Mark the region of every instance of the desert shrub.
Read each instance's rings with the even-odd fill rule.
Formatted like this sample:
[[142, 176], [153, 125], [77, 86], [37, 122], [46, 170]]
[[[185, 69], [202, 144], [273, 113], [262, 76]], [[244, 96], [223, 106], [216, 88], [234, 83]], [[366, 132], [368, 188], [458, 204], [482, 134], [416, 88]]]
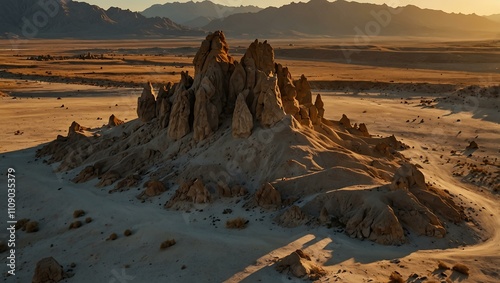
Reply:
[[35, 221], [31, 221], [27, 223], [26, 222], [25, 229], [26, 233], [33, 233], [38, 231], [39, 229], [39, 223]]
[[117, 239], [118, 237], [116, 233], [112, 233], [107, 239], [107, 241], [113, 241]]
[[82, 226], [82, 222], [80, 221], [76, 221], [72, 223], [71, 223], [69, 227], [70, 231], [72, 229], [76, 229], [81, 227]]
[[73, 213], [73, 218], [77, 218], [81, 217], [85, 215], [85, 212], [82, 210], [75, 210]]
[[85, 220], [85, 223], [90, 223], [94, 220], [90, 217], [87, 217]]
[[404, 283], [405, 281], [400, 273], [396, 271], [393, 271], [389, 278], [389, 283]]
[[126, 236], [127, 237], [132, 235], [132, 231], [130, 229], [126, 229], [124, 232], [124, 236]]
[[447, 264], [441, 261], [439, 261], [438, 264], [438, 269], [440, 269], [449, 270], [450, 268]]
[[15, 229], [18, 230], [22, 228], [25, 229], [26, 224], [30, 221], [30, 219], [24, 218], [19, 220], [18, 220], [15, 225]]
[[457, 263], [451, 268], [455, 271], [468, 276], [469, 274], [469, 268], [463, 264], [461, 263]]
[[245, 229], [249, 221], [241, 217], [239, 217], [234, 219], [226, 221], [226, 228], [231, 229]]
[[162, 243], [160, 247], [160, 249], [162, 249], [163, 250], [168, 248], [176, 244], [176, 243], [175, 239], [170, 239], [172, 240], [167, 240]]

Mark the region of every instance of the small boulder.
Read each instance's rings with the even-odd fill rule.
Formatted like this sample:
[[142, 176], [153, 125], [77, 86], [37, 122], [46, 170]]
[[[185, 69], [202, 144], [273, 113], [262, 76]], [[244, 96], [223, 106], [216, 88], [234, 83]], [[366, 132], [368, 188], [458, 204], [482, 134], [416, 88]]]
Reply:
[[36, 266], [34, 275], [32, 279], [32, 283], [48, 283], [59, 282], [64, 279], [65, 275], [64, 274], [63, 267], [52, 257], [48, 257], [39, 261]]

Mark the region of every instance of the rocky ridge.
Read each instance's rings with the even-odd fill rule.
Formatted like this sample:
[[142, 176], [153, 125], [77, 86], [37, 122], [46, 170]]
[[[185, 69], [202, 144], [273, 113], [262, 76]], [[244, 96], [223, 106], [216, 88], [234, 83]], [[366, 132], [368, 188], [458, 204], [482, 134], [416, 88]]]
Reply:
[[[209, 205], [220, 198], [233, 197], [242, 198], [249, 209], [259, 208], [269, 212], [283, 227], [296, 227], [302, 225], [326, 225], [340, 226], [352, 237], [389, 245], [408, 242], [406, 230], [416, 234], [439, 238], [447, 237], [447, 225], [460, 225], [463, 219], [462, 209], [454, 204], [452, 197], [426, 183], [423, 174], [398, 152], [407, 147], [394, 137], [377, 138], [370, 135], [365, 124], [353, 125], [345, 115], [338, 121], [325, 119], [325, 110], [321, 95], [313, 96], [309, 82], [304, 75], [295, 81], [287, 67], [275, 62], [273, 49], [268, 42], [253, 41], [239, 62], [232, 57], [224, 34], [219, 31], [207, 35], [194, 59], [195, 72], [194, 77], [183, 71], [179, 83], [162, 86], [156, 95], [150, 84], [146, 86], [138, 102], [138, 119], [112, 128], [88, 129], [75, 122], [71, 126], [67, 137], [60, 136], [37, 152], [40, 157], [50, 155], [48, 163], [59, 163], [58, 171], [76, 170], [74, 181], [78, 183], [98, 179], [97, 186], [120, 192], [145, 182], [148, 189], [138, 196], [142, 199], [167, 194], [170, 199], [166, 201], [165, 208], [186, 210], [199, 205]], [[176, 185], [176, 190], [165, 190]]]

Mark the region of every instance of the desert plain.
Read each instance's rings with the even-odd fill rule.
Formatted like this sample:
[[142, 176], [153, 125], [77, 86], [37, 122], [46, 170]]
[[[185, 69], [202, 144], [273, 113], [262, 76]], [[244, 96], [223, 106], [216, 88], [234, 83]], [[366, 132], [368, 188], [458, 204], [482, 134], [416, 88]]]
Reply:
[[[386, 245], [346, 234], [342, 225], [321, 225], [312, 220], [292, 228], [282, 227], [277, 219], [286, 209], [286, 204], [272, 211], [246, 205], [261, 184], [245, 180], [236, 180], [246, 185], [250, 195], [234, 198], [213, 198], [209, 203], [197, 204], [187, 209], [165, 209], [164, 205], [175, 193], [181, 182], [177, 174], [162, 177], [169, 188], [162, 194], [148, 198], [137, 198], [144, 182], [157, 172], [156, 163], [150, 164], [153, 169], [141, 172], [141, 182], [122, 192], [110, 193], [115, 184], [95, 188], [99, 180], [79, 183], [72, 182], [88, 164], [81, 164], [68, 170], [60, 170], [59, 163], [49, 163], [50, 156], [37, 156], [37, 150], [60, 136], [66, 136], [73, 120], [97, 133], [112, 131], [106, 126], [112, 114], [126, 123], [116, 128], [129, 129], [141, 125], [137, 112], [138, 100], [147, 82], [152, 82], [155, 95], [162, 84], [179, 81], [182, 71], [195, 76], [193, 61], [203, 38], [124, 40], [59, 40], [0, 41], [0, 154], [1, 166], [0, 185], [7, 187], [7, 168], [14, 168], [16, 181], [16, 218], [38, 221], [39, 231], [32, 234], [18, 229], [16, 243], [17, 268], [15, 280], [2, 269], [2, 281], [7, 282], [30, 282], [40, 259], [52, 256], [62, 265], [67, 277], [62, 282], [304, 282], [289, 271], [278, 272], [275, 267], [278, 260], [299, 249], [303, 250], [323, 272], [315, 282], [387, 282], [400, 275], [402, 282], [498, 282], [500, 275], [500, 212], [498, 191], [500, 187], [500, 40], [444, 40], [436, 38], [407, 38], [397, 39], [380, 37], [365, 45], [350, 38], [262, 39], [272, 45], [276, 62], [288, 67], [295, 80], [304, 74], [310, 83], [313, 97], [320, 93], [324, 104], [324, 120], [340, 121], [344, 113], [352, 124], [365, 124], [372, 137], [394, 137], [407, 146], [398, 152], [425, 175], [426, 182], [448, 195], [464, 214], [460, 223], [443, 222], [447, 236], [435, 238], [405, 230], [405, 243]], [[228, 38], [229, 53], [239, 61], [253, 40]], [[68, 229], [75, 210], [82, 210], [92, 221], [77, 229]], [[274, 166], [272, 159], [282, 159], [287, 150], [276, 150], [276, 155], [255, 161], [254, 171], [267, 170], [259, 166]], [[245, 229], [228, 229], [224, 223], [237, 217], [246, 218]], [[320, 175], [303, 186], [338, 182]], [[357, 190], [356, 186], [372, 185], [354, 179], [339, 190]], [[176, 244], [166, 249], [160, 249], [161, 242], [175, 238]], [[468, 274], [450, 268], [459, 263], [469, 268]], [[299, 208], [316, 196], [311, 194], [296, 203]], [[222, 156], [203, 161], [218, 163], [233, 157]], [[250, 143], [257, 148], [271, 146], [256, 139]], [[316, 165], [306, 169], [313, 173], [327, 168]], [[217, 189], [215, 182], [207, 188], [215, 197]], [[2, 228], [0, 240], [6, 241], [8, 234]], [[236, 138], [230, 145], [249, 144]], [[317, 160], [318, 153], [310, 149], [311, 160]], [[280, 149], [291, 145], [278, 143], [272, 145]], [[7, 204], [7, 193], [2, 193], [0, 200]], [[6, 207], [2, 204], [2, 215], [8, 216]], [[112, 233], [117, 235], [117, 240], [109, 240]], [[128, 237], [123, 232], [128, 229], [132, 232]], [[5, 262], [8, 253], [1, 253]]]

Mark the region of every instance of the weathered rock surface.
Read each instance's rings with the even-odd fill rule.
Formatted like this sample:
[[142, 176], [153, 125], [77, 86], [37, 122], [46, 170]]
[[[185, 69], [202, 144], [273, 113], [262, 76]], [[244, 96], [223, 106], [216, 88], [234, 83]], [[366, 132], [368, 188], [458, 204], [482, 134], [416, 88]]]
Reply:
[[158, 117], [161, 128], [166, 128], [169, 122], [172, 105], [170, 99], [173, 97], [175, 89], [172, 83], [170, 82], [161, 87], [160, 87], [156, 101], [156, 117]]
[[[219, 198], [242, 197], [249, 192], [253, 197], [247, 197], [245, 206], [279, 210], [275, 221], [287, 227], [319, 222], [343, 227], [350, 236], [386, 244], [399, 244], [408, 241], [404, 232], [437, 237], [447, 236], [444, 221], [462, 222], [463, 213], [448, 195], [426, 183], [419, 171], [410, 166], [398, 167], [406, 161], [399, 151], [407, 147], [393, 136], [384, 138], [371, 137], [365, 124], [353, 125], [345, 115], [340, 122], [325, 119], [325, 106], [320, 94], [313, 102], [311, 88], [305, 76], [294, 81], [288, 68], [274, 62], [273, 50], [267, 42], [252, 42], [239, 64], [229, 55], [227, 42], [220, 31], [207, 36], [194, 60], [195, 68], [194, 80], [187, 72], [181, 72], [180, 83], [162, 85], [155, 99], [150, 86], [139, 99], [138, 109], [141, 119], [128, 122], [112, 131], [101, 129], [87, 129], [74, 121], [66, 137], [61, 136], [37, 152], [38, 157], [50, 155], [49, 164], [59, 163], [58, 171], [66, 171], [79, 167], [84, 168], [73, 181], [82, 183], [95, 178], [100, 178], [99, 187], [118, 183], [111, 192], [119, 192], [138, 185], [141, 178], [169, 181], [191, 180], [204, 176], [205, 184], [200, 180], [183, 182], [164, 207], [172, 209], [189, 209], [198, 204], [209, 204], [212, 200], [211, 190], [216, 190]], [[138, 197], [143, 199], [161, 194], [167, 188], [158, 183], [151, 183]], [[241, 184], [246, 187], [224, 185], [221, 179], [228, 184]], [[456, 242], [455, 234], [450, 234], [450, 241]], [[291, 206], [300, 199], [301, 207]]]
[[253, 126], [253, 117], [248, 107], [246, 100], [246, 95], [248, 95], [248, 91], [239, 94], [237, 98], [233, 115], [232, 126], [232, 133], [233, 137], [238, 138], [246, 138], [250, 136], [252, 132]]
[[219, 119], [220, 111], [216, 105], [212, 101], [215, 95], [216, 90], [214, 86], [208, 77], [204, 77], [196, 93], [194, 108], [194, 121], [193, 128], [194, 134], [193, 138], [195, 141], [199, 141], [203, 140], [218, 129], [219, 123]]
[[209, 203], [211, 200], [211, 195], [201, 180], [197, 179], [194, 181], [189, 181], [181, 184], [172, 197], [165, 205], [166, 208], [183, 209], [183, 203], [194, 204], [200, 204]]
[[281, 99], [281, 95], [277, 83], [277, 77], [271, 77], [267, 76], [262, 72], [258, 72], [258, 80], [256, 88], [254, 90], [256, 97], [255, 111], [256, 119], [260, 122], [263, 127], [271, 127], [283, 119], [285, 115], [282, 104]]
[[156, 118], [156, 100], [151, 83], [148, 83], [144, 88], [142, 94], [138, 99], [137, 112], [139, 119], [144, 122], [148, 122]]
[[118, 118], [113, 114], [109, 117], [108, 126], [113, 127], [114, 127], [124, 124], [124, 121], [123, 121]]
[[191, 104], [189, 98], [189, 92], [185, 90], [176, 96], [174, 102], [170, 116], [170, 122], [168, 128], [168, 137], [174, 140], [180, 139], [190, 133], [191, 129], [189, 120], [191, 112]]
[[307, 79], [303, 74], [300, 79], [295, 81], [294, 80], [295, 87], [296, 85], [297, 97], [296, 96], [297, 100], [298, 100], [300, 105], [304, 105], [308, 106], [308, 105], [312, 104], [312, 94], [310, 85]]
[[255, 194], [254, 198], [258, 206], [268, 209], [276, 209], [281, 208], [282, 201], [280, 192], [273, 187], [270, 183], [266, 183], [261, 186], [261, 187]]
[[162, 194], [166, 191], [167, 191], [167, 187], [165, 186], [163, 182], [155, 180], [145, 182], [144, 187], [147, 188], [136, 197], [140, 199], [145, 199], [161, 195]]
[[[443, 195], [439, 195], [427, 189], [423, 174], [410, 164], [406, 164], [396, 171], [393, 183], [382, 187], [353, 187], [333, 191], [319, 196], [304, 207], [306, 213], [317, 216], [321, 223], [339, 224], [343, 226], [347, 234], [354, 238], [367, 239], [385, 245], [392, 245], [401, 244], [407, 241], [404, 231], [405, 228], [419, 235], [442, 238], [447, 234], [443, 223], [436, 214], [441, 215], [452, 220], [460, 221], [460, 212], [453, 207], [451, 199]], [[449, 213], [446, 217], [444, 213]]]

